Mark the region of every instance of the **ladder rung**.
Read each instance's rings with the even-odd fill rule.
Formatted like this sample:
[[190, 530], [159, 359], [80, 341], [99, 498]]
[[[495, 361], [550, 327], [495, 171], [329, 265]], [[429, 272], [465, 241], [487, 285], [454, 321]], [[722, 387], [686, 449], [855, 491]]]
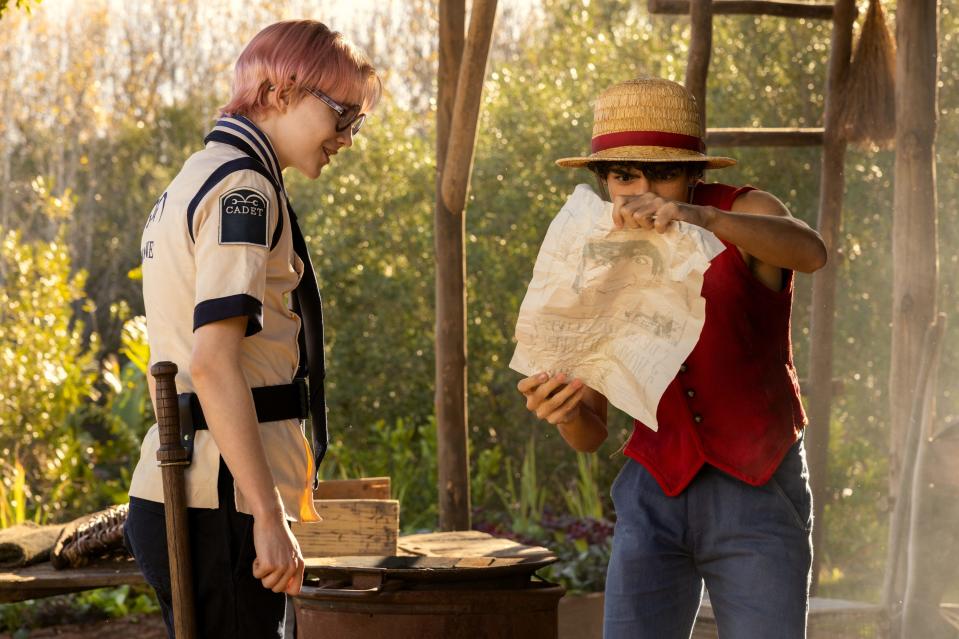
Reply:
[[[712, 14], [741, 14], [774, 16], [792, 18], [804, 18], [828, 20], [833, 19], [833, 4], [811, 4], [799, 2], [760, 0], [712, 0]], [[690, 0], [648, 0], [648, 9], [651, 14], [684, 15], [689, 13]]]
[[823, 144], [824, 134], [824, 129], [820, 128], [708, 128], [706, 136], [706, 143], [710, 146], [735, 147], [739, 146], [768, 147], [818, 146]]

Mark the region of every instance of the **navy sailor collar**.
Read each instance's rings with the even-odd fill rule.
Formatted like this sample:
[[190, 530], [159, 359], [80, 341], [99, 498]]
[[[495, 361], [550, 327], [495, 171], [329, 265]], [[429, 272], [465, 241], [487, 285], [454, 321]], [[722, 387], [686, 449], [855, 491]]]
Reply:
[[281, 168], [273, 147], [267, 135], [249, 119], [240, 115], [228, 115], [220, 118], [212, 130], [204, 139], [204, 143], [217, 142], [234, 146], [262, 164], [268, 171], [282, 191], [285, 193]]

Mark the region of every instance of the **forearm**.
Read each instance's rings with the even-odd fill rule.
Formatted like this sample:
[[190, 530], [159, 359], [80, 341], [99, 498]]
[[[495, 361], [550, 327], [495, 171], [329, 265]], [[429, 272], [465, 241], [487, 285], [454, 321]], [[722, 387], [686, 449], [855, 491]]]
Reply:
[[254, 517], [283, 517], [283, 508], [266, 457], [261, 438], [251, 391], [237, 361], [227, 356], [223, 360], [210, 362], [194, 361], [191, 370], [196, 391], [201, 403], [210, 432], [221, 454], [253, 512]]
[[581, 403], [571, 419], [557, 425], [560, 434], [570, 447], [579, 452], [595, 452], [609, 436], [605, 420], [585, 403]]
[[776, 267], [809, 273], [822, 267], [826, 260], [826, 250], [821, 236], [802, 221], [790, 216], [762, 215], [725, 211], [712, 207], [705, 207], [708, 211], [708, 223], [705, 227], [718, 237], [738, 247], [761, 262]]

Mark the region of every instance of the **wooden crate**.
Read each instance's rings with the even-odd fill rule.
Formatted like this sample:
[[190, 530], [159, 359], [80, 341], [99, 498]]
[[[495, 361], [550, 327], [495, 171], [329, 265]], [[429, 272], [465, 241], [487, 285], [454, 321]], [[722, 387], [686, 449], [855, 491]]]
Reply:
[[399, 524], [399, 501], [389, 499], [321, 499], [313, 501], [317, 511], [324, 521], [293, 524], [292, 529], [305, 557], [380, 555], [396, 555]]
[[375, 499], [388, 500], [392, 497], [390, 477], [374, 477], [370, 478], [339, 480], [326, 480], [320, 481], [314, 493], [314, 499], [318, 500], [341, 499]]

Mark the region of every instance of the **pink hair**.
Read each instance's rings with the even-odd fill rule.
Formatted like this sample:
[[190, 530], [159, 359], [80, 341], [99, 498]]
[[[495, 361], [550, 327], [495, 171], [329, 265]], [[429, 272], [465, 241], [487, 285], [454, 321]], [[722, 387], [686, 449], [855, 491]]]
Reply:
[[271, 94], [288, 96], [294, 104], [304, 97], [306, 88], [319, 89], [338, 101], [362, 105], [364, 113], [376, 105], [382, 92], [382, 83], [369, 59], [340, 33], [333, 31], [323, 24], [314, 20], [280, 21], [263, 29], [250, 41], [236, 62], [232, 99], [220, 109], [220, 114], [255, 116], [271, 107]]

